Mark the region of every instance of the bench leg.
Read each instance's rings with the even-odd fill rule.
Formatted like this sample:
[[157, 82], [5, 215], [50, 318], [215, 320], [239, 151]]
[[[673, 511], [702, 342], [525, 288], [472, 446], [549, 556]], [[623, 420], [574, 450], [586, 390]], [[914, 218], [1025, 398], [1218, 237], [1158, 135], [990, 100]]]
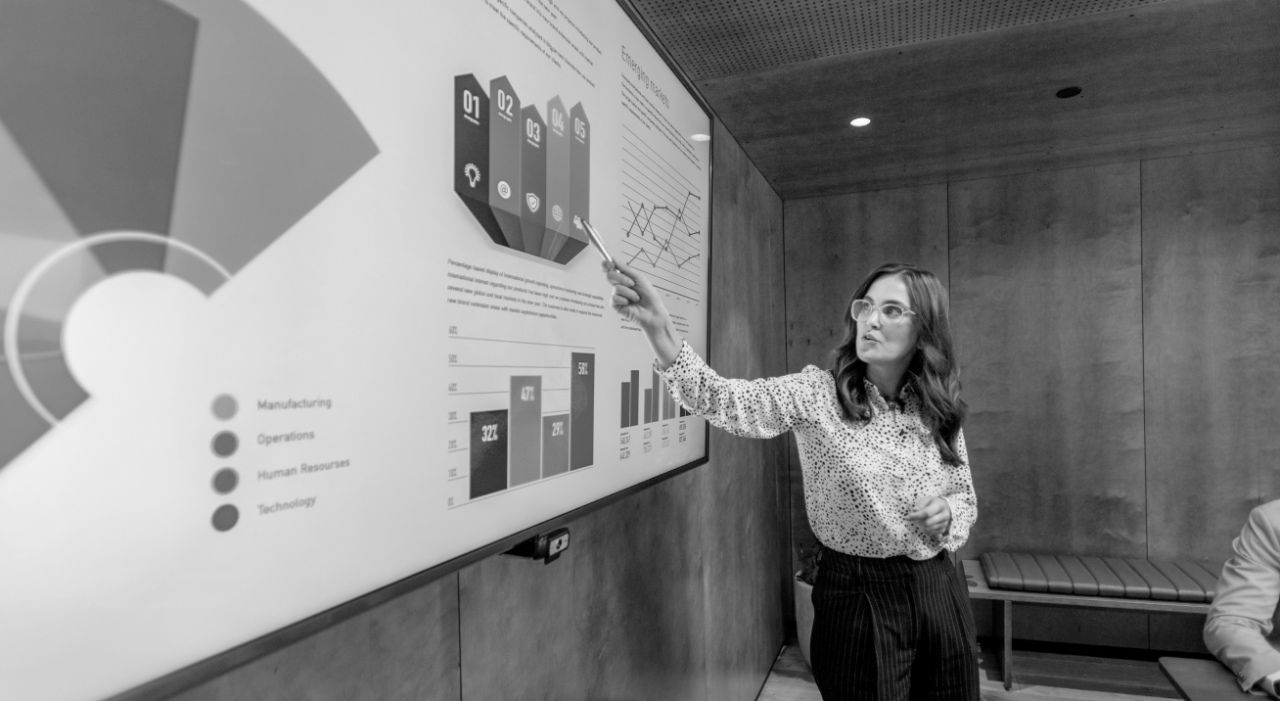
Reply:
[[1006, 690], [1011, 690], [1013, 682], [1012, 647], [1012, 600], [994, 601], [993, 611], [994, 615], [994, 626], [999, 632], [1001, 645], [1000, 660], [1003, 685]]

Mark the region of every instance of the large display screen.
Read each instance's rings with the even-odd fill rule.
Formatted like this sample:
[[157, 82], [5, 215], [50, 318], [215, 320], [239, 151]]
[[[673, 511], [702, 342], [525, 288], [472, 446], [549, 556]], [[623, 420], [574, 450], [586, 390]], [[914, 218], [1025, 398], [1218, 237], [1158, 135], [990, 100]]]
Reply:
[[670, 399], [641, 332], [618, 318], [582, 221], [594, 223], [612, 254], [650, 275], [691, 346], [706, 352], [711, 168], [707, 116], [616, 3], [597, 0], [309, 0], [0, 0], [0, 577], [0, 699], [90, 699], [116, 695], [705, 457], [705, 424]]

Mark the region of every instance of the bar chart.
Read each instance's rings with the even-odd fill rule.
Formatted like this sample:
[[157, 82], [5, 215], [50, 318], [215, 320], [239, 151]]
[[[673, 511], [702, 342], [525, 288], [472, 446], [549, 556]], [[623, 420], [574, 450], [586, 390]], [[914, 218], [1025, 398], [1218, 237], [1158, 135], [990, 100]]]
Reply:
[[639, 371], [633, 370], [630, 374], [630, 380], [621, 384], [620, 425], [622, 429], [688, 416], [689, 412], [679, 405], [671, 395], [667, 384], [656, 372], [650, 371], [647, 379], [650, 386], [641, 388]]
[[[449, 500], [450, 508], [594, 465], [595, 353], [587, 347], [451, 335], [452, 349], [459, 351], [448, 355], [451, 381], [448, 386], [449, 456], [448, 481], [465, 484], [465, 489], [455, 490]], [[514, 347], [525, 364], [501, 362], [510, 358]]]

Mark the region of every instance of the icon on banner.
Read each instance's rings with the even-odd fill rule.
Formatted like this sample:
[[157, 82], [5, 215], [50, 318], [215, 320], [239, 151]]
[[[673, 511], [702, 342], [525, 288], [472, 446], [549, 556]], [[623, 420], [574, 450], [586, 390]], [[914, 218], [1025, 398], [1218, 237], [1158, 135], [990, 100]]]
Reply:
[[497, 188], [500, 196], [504, 199], [509, 199], [511, 195], [511, 188], [509, 184], [505, 181], [500, 181]]
[[533, 212], [537, 212], [540, 205], [540, 199], [536, 194], [530, 193], [526, 193], [526, 201], [530, 211]]
[[467, 163], [464, 169], [464, 174], [469, 180], [470, 187], [475, 188], [481, 177], [480, 169], [473, 163]]
[[563, 211], [560, 205], [553, 205], [551, 212], [553, 217], [556, 222], [559, 222], [563, 220]]

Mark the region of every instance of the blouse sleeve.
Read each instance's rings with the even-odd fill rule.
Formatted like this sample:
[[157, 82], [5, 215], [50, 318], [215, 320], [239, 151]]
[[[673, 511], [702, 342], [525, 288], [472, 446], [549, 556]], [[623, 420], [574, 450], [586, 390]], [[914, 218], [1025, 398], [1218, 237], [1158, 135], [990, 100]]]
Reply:
[[957, 433], [957, 452], [961, 465], [955, 466], [944, 463], [943, 468], [950, 474], [950, 490], [942, 495], [946, 500], [951, 511], [951, 522], [948, 531], [942, 536], [942, 546], [953, 553], [966, 543], [971, 528], [977, 519], [977, 502], [973, 484], [963, 430]]
[[822, 372], [814, 368], [801, 373], [752, 381], [722, 378], [699, 357], [686, 342], [672, 365], [663, 372], [655, 363], [654, 368], [667, 382], [674, 397], [688, 410], [709, 420], [711, 424], [739, 436], [754, 438], [771, 438], [790, 430], [800, 422], [812, 417], [816, 408], [823, 405], [823, 384], [817, 380]]

